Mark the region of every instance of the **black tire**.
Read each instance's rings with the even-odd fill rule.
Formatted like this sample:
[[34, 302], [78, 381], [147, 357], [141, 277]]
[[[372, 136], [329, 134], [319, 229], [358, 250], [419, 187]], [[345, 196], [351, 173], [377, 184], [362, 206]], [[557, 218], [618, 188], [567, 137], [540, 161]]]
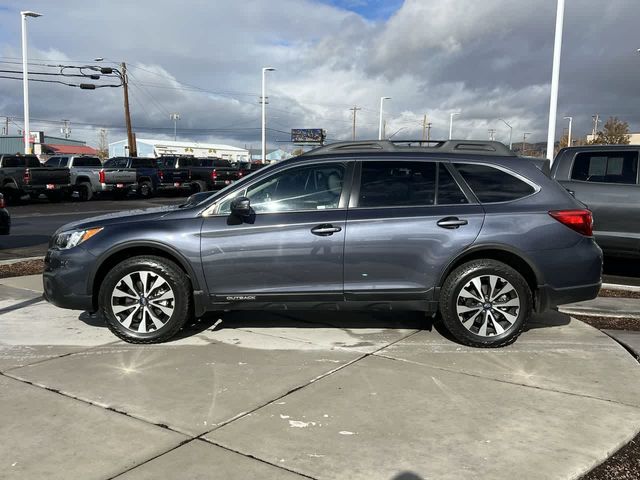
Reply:
[[[189, 279], [180, 267], [170, 260], [161, 257], [149, 256], [139, 256], [125, 260], [114, 267], [108, 272], [101, 284], [98, 297], [100, 312], [112, 333], [126, 342], [138, 344], [144, 344], [157, 343], [169, 340], [189, 321], [192, 315], [191, 300], [192, 289]], [[134, 275], [141, 270], [151, 272], [158, 275], [169, 284], [173, 292], [173, 311], [162, 327], [149, 332], [143, 333], [125, 327], [119, 320], [112, 307], [112, 296], [116, 287], [121, 283], [123, 278], [130, 274]], [[127, 315], [131, 310], [126, 310], [123, 316]], [[138, 289], [140, 284], [135, 284]]]
[[90, 182], [81, 182], [76, 185], [75, 189], [78, 193], [78, 201], [88, 201], [92, 199], [93, 195], [93, 190]]
[[207, 186], [205, 182], [200, 180], [196, 180], [191, 183], [191, 187], [192, 193], [199, 193], [207, 191]]
[[[505, 346], [514, 342], [523, 330], [525, 324], [531, 316], [532, 308], [532, 295], [530, 287], [524, 278], [514, 268], [495, 260], [485, 259], [471, 261], [462, 265], [451, 272], [445, 281], [440, 293], [440, 312], [445, 328], [461, 343], [475, 347], [495, 348]], [[512, 296], [520, 303], [518, 307], [503, 307], [499, 301], [493, 302], [488, 301], [485, 292], [481, 295], [482, 303], [468, 297], [460, 297], [462, 289], [470, 283], [472, 279], [483, 277], [480, 281], [485, 283], [481, 288], [488, 287], [489, 275], [497, 276], [502, 280], [511, 284], [513, 290], [497, 298]], [[467, 302], [471, 302], [471, 308], [468, 314], [464, 312], [466, 322], [471, 324], [470, 328], [465, 327], [458, 313], [458, 306], [466, 309]], [[488, 309], [498, 321], [483, 320], [486, 305]], [[509, 313], [510, 317], [517, 317], [511, 324], [501, 311]], [[489, 326], [485, 327], [485, 335], [481, 335], [483, 322]], [[477, 319], [471, 322], [471, 317], [478, 313]], [[502, 301], [509, 303], [514, 299], [507, 299]], [[477, 293], [477, 289], [472, 286], [472, 291]], [[500, 283], [496, 285], [507, 285]]]
[[6, 202], [13, 205], [19, 204], [22, 196], [20, 191], [14, 183], [9, 183], [3, 186], [3, 192]]
[[143, 181], [139, 183], [138, 188], [138, 192], [139, 196], [146, 199], [152, 197], [154, 193], [152, 184], [148, 181]]

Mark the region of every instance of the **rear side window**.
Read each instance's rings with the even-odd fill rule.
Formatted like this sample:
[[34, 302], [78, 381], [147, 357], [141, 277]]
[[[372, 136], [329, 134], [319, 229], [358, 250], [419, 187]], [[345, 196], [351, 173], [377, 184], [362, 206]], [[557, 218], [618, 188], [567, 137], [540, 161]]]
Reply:
[[359, 207], [419, 206], [426, 206], [435, 204], [436, 170], [437, 164], [433, 162], [400, 162], [396, 161], [382, 162], [370, 162], [364, 161], [362, 167]]
[[571, 178], [575, 180], [600, 183], [636, 184], [638, 176], [638, 153], [633, 151], [622, 151], [620, 152], [583, 152], [576, 155], [571, 174]]
[[[101, 166], [101, 161], [96, 157], [78, 157], [74, 159], [73, 165], [79, 167], [88, 167]], [[66, 162], [63, 164], [66, 165]]]
[[501, 170], [490, 166], [477, 164], [454, 164], [456, 168], [478, 198], [481, 203], [490, 203], [510, 201], [522, 198], [535, 193], [534, 187], [513, 175]]

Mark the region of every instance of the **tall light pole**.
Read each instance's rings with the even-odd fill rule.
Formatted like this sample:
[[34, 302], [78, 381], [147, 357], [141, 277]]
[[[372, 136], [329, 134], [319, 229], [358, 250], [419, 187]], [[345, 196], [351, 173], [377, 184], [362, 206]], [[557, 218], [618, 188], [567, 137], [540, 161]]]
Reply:
[[450, 122], [449, 135], [449, 139], [452, 139], [453, 127], [453, 120], [454, 116], [457, 116], [461, 114], [461, 112], [451, 112], [450, 115]]
[[261, 162], [265, 163], [266, 159], [266, 71], [275, 71], [275, 68], [271, 67], [262, 67], [262, 95], [261, 99], [262, 103], [262, 155]]
[[557, 0], [557, 7], [555, 35], [552, 73], [551, 92], [549, 114], [548, 136], [547, 141], [547, 150], [546, 154], [548, 159], [552, 162], [554, 157], [555, 137], [556, 120], [557, 110], [560, 65], [561, 55], [564, 9], [565, 0]]
[[512, 141], [513, 127], [503, 119], [502, 118], [498, 119], [500, 120], [510, 129], [509, 138], [509, 148], [512, 149]]
[[532, 133], [530, 132], [524, 132], [523, 135], [522, 153], [523, 157], [525, 155], [526, 151], [526, 137]]
[[384, 100], [387, 100], [392, 98], [390, 97], [386, 97], [382, 96], [384, 97], [380, 97], [380, 101], [379, 122], [379, 135], [378, 139], [383, 141], [383, 106]]
[[32, 11], [21, 11], [22, 48], [23, 68], [23, 87], [24, 109], [24, 146], [25, 154], [31, 154], [30, 137], [29, 110], [28, 78], [27, 46], [27, 17], [31, 17], [35, 18], [43, 15]]
[[567, 145], [568, 147], [572, 146], [571, 140], [572, 138], [572, 121], [573, 117], [569, 116], [565, 116], [564, 119], [568, 119], [569, 121], [568, 132], [568, 136]]
[[180, 118], [180, 114], [178, 113], [171, 113], [170, 115], [170, 119], [174, 121], [174, 141], [178, 140], [177, 139], [177, 122]]

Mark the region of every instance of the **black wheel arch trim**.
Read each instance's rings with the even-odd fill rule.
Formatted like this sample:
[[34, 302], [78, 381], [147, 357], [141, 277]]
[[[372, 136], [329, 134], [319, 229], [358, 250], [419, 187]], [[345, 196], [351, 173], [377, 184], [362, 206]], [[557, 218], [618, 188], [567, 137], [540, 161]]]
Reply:
[[527, 254], [523, 251], [504, 244], [496, 243], [483, 243], [481, 244], [474, 244], [465, 249], [452, 259], [442, 271], [438, 280], [437, 289], [438, 294], [447, 277], [451, 272], [456, 264], [465, 257], [483, 251], [501, 251], [515, 256], [524, 261], [534, 274], [536, 282], [536, 286], [545, 285], [544, 277], [540, 271], [535, 265]]
[[92, 295], [96, 276], [97, 273], [108, 259], [114, 255], [125, 250], [143, 247], [148, 247], [163, 251], [177, 260], [179, 264], [187, 273], [191, 281], [192, 287], [194, 291], [200, 291], [200, 282], [195, 270], [189, 261], [176, 249], [162, 242], [152, 241], [147, 240], [145, 241], [132, 241], [117, 245], [102, 253], [97, 259], [91, 272], [89, 280], [89, 285]]

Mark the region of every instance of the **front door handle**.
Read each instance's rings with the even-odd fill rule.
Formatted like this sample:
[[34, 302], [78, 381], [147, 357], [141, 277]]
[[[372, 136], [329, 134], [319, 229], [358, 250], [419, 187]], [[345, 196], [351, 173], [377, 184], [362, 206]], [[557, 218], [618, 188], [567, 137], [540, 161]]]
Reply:
[[311, 233], [315, 235], [322, 236], [329, 236], [342, 230], [341, 227], [337, 227], [330, 224], [321, 224], [311, 229]]
[[467, 225], [469, 221], [462, 219], [457, 218], [459, 217], [445, 217], [437, 222], [437, 226], [448, 229], [456, 229], [463, 225]]

